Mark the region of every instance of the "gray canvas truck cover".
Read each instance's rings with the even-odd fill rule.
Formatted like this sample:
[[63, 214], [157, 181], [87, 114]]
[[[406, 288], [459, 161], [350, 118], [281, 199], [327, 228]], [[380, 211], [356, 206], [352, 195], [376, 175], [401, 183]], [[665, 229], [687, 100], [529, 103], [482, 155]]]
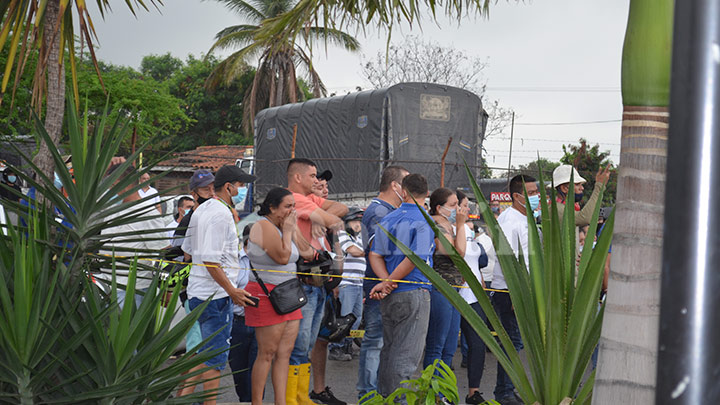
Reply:
[[264, 109], [256, 115], [254, 141], [255, 149], [256, 201], [260, 201], [271, 187], [287, 187], [286, 168], [291, 156], [294, 127], [297, 123], [295, 156], [313, 160], [318, 165], [318, 173], [328, 169], [334, 174], [329, 186], [330, 194], [336, 196], [377, 194], [383, 168], [392, 164], [402, 165], [412, 173], [420, 173], [427, 176], [431, 190], [440, 186], [440, 162], [449, 138], [453, 139], [446, 158], [445, 187], [464, 188], [469, 187], [463, 163], [463, 158], [471, 167], [480, 165], [482, 144], [487, 117], [478, 96], [466, 90], [429, 83], [403, 83], [388, 88], [365, 91], [334, 97], [313, 99], [305, 102]]

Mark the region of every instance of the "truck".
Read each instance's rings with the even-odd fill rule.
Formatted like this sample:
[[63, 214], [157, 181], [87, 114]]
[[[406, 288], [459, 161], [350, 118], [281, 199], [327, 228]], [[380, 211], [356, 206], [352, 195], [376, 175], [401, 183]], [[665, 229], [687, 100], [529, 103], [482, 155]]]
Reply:
[[449, 86], [430, 83], [401, 83], [390, 87], [364, 91], [264, 109], [257, 114], [255, 121], [253, 157], [239, 159], [235, 164], [258, 177], [245, 205], [246, 210], [258, 203], [272, 187], [287, 187], [286, 168], [290, 158], [299, 157], [311, 159], [318, 165], [318, 173], [329, 169], [334, 176], [329, 184], [330, 198], [351, 205], [366, 206], [370, 199], [377, 195], [382, 171], [387, 165], [397, 164], [427, 177], [430, 190], [441, 186], [465, 189], [469, 187], [464, 166], [465, 161], [478, 177], [482, 161], [481, 153], [488, 116], [479, 97], [469, 91]]

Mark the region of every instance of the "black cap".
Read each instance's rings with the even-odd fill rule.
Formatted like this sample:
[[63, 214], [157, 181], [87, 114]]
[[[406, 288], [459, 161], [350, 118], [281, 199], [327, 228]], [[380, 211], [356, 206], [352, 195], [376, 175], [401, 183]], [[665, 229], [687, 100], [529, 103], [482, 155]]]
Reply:
[[320, 180], [324, 180], [329, 181], [331, 180], [333, 176], [331, 171], [330, 170], [326, 170], [321, 173], [322, 174], [317, 175], [317, 179]]
[[217, 189], [226, 183], [239, 182], [246, 183], [250, 183], [256, 180], [256, 177], [248, 174], [238, 167], [234, 165], [225, 165], [220, 168], [215, 174], [214, 185]]

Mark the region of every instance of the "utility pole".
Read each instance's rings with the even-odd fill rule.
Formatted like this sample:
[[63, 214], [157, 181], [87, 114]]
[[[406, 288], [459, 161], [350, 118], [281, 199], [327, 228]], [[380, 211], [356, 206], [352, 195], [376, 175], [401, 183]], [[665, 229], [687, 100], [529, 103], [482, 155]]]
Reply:
[[718, 365], [720, 361], [720, 305], [718, 260], [720, 253], [720, 212], [717, 208], [720, 197], [720, 190], [716, 177], [720, 171], [720, 64], [720, 0], [675, 1], [670, 100], [670, 113], [665, 200], [659, 342], [657, 367], [656, 404], [720, 404], [717, 376]]
[[514, 118], [515, 114], [512, 110], [511, 127], [510, 145], [509, 152], [508, 168], [507, 173], [508, 185], [508, 189], [509, 191], [509, 186], [511, 175], [510, 177], [511, 171], [512, 150], [514, 131]]

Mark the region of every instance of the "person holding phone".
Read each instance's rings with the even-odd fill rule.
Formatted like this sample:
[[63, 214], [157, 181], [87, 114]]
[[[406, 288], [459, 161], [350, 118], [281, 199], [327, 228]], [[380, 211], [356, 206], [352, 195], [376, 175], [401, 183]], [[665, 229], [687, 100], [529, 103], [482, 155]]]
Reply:
[[[300, 256], [311, 260], [315, 252], [307, 240], [302, 237], [297, 226], [297, 217], [293, 193], [283, 188], [275, 188], [269, 191], [258, 212], [261, 217], [251, 228], [247, 248], [247, 254], [254, 269], [258, 272], [268, 291], [272, 291], [276, 286], [296, 276], [297, 268], [296, 263]], [[246, 326], [255, 327], [255, 333], [258, 344], [258, 353], [252, 370], [252, 404], [261, 404], [264, 389], [271, 366], [275, 404], [285, 403], [285, 397], [296, 399], [298, 374], [288, 375], [290, 357], [298, 334], [300, 321], [302, 314], [300, 309], [283, 315], [277, 313], [253, 273], [246, 289], [253, 297], [260, 298], [257, 306], [246, 306], [245, 311]]]

